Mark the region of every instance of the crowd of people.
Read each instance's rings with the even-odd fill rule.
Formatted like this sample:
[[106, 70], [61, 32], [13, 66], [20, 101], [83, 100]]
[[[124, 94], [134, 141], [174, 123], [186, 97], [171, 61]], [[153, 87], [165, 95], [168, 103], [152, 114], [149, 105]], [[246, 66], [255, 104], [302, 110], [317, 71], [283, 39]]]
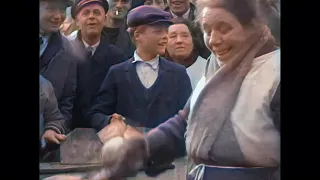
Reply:
[[[66, 139], [66, 134], [76, 128], [93, 128], [98, 132], [112, 123], [111, 119], [115, 113], [124, 117], [131, 126], [152, 129], [142, 137], [126, 141], [133, 146], [124, 146], [126, 152], [139, 151], [143, 156], [121, 158], [116, 169], [107, 172], [112, 177], [118, 177], [125, 172], [134, 172], [140, 170], [129, 165], [141, 161], [157, 165], [172, 162], [174, 158], [187, 155], [189, 160], [187, 173], [195, 178], [205, 166], [260, 168], [253, 173], [237, 174], [240, 180], [263, 180], [272, 177], [279, 179], [280, 153], [280, 2], [268, 0], [76, 0], [40, 0], [39, 38], [40, 44], [39, 70], [40, 76], [40, 116], [39, 135], [41, 152], [40, 161], [52, 161], [51, 157], [47, 155], [56, 150], [60, 143]], [[211, 173], [221, 179], [228, 179], [228, 176]]]

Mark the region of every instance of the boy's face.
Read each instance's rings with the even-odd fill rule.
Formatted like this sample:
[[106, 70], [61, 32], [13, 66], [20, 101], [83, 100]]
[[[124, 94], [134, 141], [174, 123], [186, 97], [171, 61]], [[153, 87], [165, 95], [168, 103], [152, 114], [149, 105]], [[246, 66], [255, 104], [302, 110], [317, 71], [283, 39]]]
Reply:
[[168, 41], [167, 33], [168, 25], [160, 24], [156, 24], [154, 25], [145, 25], [138, 27], [135, 33], [134, 34], [137, 46], [137, 48], [139, 48], [150, 53], [154, 53], [156, 55], [160, 54], [161, 55], [165, 53], [166, 45]]

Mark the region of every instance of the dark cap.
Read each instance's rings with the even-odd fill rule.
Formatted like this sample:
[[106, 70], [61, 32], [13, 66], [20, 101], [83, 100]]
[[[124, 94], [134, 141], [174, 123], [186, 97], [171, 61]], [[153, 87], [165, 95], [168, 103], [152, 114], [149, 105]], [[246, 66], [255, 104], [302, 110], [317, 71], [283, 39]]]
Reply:
[[150, 25], [158, 23], [164, 23], [170, 25], [173, 23], [170, 20], [171, 16], [170, 13], [167, 12], [155, 7], [144, 5], [143, 5], [135, 8], [130, 11], [127, 16], [127, 24], [129, 28], [130, 28], [142, 25]]
[[104, 9], [107, 14], [108, 8], [109, 10], [109, 5], [107, 1], [105, 0], [76, 0], [76, 1], [72, 7], [71, 10], [71, 15], [74, 20], [76, 16], [81, 10], [81, 9], [88, 5], [93, 4], [97, 4], [101, 5]]
[[72, 0], [39, 0], [42, 1], [46, 1], [51, 2], [49, 1], [54, 2], [55, 2], [59, 1], [63, 3], [68, 7], [73, 5], [74, 3], [74, 1]]

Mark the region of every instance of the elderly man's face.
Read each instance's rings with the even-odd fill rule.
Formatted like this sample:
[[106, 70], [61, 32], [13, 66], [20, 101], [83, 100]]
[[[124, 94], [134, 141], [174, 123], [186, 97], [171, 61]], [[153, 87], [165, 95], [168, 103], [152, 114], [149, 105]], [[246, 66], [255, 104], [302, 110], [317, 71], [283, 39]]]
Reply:
[[125, 18], [128, 12], [131, 7], [132, 0], [108, 0], [109, 6], [110, 7], [108, 13], [107, 12], [108, 17], [113, 18], [111, 19], [116, 19], [121, 20]]
[[45, 33], [50, 33], [57, 32], [64, 21], [65, 19], [66, 6], [63, 2], [59, 1], [41, 1], [40, 4], [39, 15], [39, 19], [40, 29]]
[[103, 28], [105, 19], [105, 11], [103, 7], [97, 4], [91, 4], [93, 5], [89, 5], [81, 9], [81, 11], [77, 14], [76, 18], [76, 22], [80, 29], [82, 33], [88, 36], [100, 34]]
[[186, 13], [190, 6], [190, 1], [188, 0], [168, 0], [168, 5], [171, 11], [175, 14], [179, 16], [181, 16], [185, 13]]

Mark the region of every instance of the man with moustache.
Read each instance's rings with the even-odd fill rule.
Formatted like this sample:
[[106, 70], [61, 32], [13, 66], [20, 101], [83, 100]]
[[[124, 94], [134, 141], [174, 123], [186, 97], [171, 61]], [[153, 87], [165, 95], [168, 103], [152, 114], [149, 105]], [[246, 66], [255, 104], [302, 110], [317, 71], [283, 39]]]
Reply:
[[110, 10], [108, 11], [105, 26], [103, 32], [109, 39], [110, 43], [120, 48], [124, 53], [127, 59], [131, 58], [135, 49], [135, 47], [131, 40], [127, 31], [126, 22], [126, 17], [128, 12], [131, 7], [132, 0], [108, 0], [109, 6], [110, 6]]
[[40, 46], [40, 60], [39, 64], [40, 64], [39, 70], [41, 75], [51, 82], [54, 88], [55, 95], [57, 99], [59, 107], [64, 119], [65, 119], [69, 127], [72, 116], [73, 101], [75, 97], [76, 83], [76, 62], [77, 60], [71, 45], [69, 41], [62, 35], [60, 33], [59, 29], [61, 25], [65, 19], [65, 11], [68, 6], [72, 5], [72, 1], [68, 0], [40, 0], [39, 13], [39, 20], [40, 30], [39, 34]]
[[78, 68], [76, 97], [73, 112], [73, 121], [72, 128], [83, 127], [90, 127], [90, 123], [87, 123], [86, 118], [85, 118], [88, 111], [91, 107], [92, 103], [96, 96], [100, 88], [102, 82], [108, 72], [110, 67], [126, 60], [122, 51], [117, 47], [109, 43], [108, 38], [105, 38], [101, 33], [104, 26], [105, 19], [109, 6], [107, 0], [78, 0], [72, 7], [71, 11], [72, 15], [80, 29], [75, 40], [71, 41], [80, 56], [82, 56], [82, 61], [79, 61]]
[[153, 128], [165, 121], [169, 117], [173, 116], [179, 109], [183, 107], [192, 91], [190, 80], [186, 72], [186, 68], [181, 65], [171, 62], [158, 55], [164, 53], [167, 40], [167, 28], [172, 23], [170, 20], [170, 14], [156, 7], [142, 5], [134, 9], [129, 12], [127, 21], [128, 29], [130, 35], [137, 48], [132, 58], [111, 68], [102, 84], [99, 94], [91, 110], [89, 111], [88, 116], [91, 121], [93, 128], [100, 130], [109, 124], [110, 115], [117, 113], [125, 117], [128, 124], [137, 127]]

